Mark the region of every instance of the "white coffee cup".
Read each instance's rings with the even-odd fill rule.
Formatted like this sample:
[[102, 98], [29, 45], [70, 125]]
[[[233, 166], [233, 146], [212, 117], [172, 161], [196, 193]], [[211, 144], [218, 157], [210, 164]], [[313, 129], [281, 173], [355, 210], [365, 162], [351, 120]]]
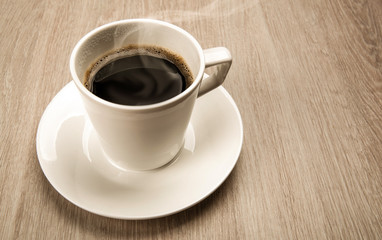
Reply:
[[[105, 154], [112, 162], [120, 168], [128, 170], [148, 170], [160, 167], [174, 159], [182, 149], [185, 133], [188, 126], [194, 105], [197, 98], [219, 86], [224, 80], [232, 62], [231, 54], [226, 48], [220, 47], [203, 50], [197, 41], [183, 29], [166, 22], [149, 19], [129, 19], [110, 23], [97, 28], [86, 35], [78, 42], [73, 51], [70, 60], [70, 70], [74, 81], [81, 95], [86, 112], [98, 136]], [[189, 67], [194, 77], [194, 82], [184, 91], [178, 95], [165, 101], [149, 105], [135, 106], [120, 105], [101, 99], [89, 91], [83, 84], [86, 71], [98, 58], [113, 50], [126, 46], [132, 44], [152, 45], [166, 48], [182, 56]], [[204, 73], [205, 68], [216, 65], [215, 72], [209, 76]]]

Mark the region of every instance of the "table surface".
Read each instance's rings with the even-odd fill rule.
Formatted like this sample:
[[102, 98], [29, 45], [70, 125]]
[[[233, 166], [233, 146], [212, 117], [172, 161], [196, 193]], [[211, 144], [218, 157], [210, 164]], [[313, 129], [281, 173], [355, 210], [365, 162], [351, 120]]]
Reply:
[[[0, 239], [90, 239], [94, 238], [187, 239], [382, 239], [382, 0], [325, 0], [309, 1], [301, 0], [279, 1], [274, 0], [168, 1], [81, 1], [1, 0], [0, 9], [0, 107]], [[72, 48], [82, 36], [96, 27], [109, 22], [128, 18], [153, 18], [167, 21], [182, 27], [195, 36], [204, 48], [224, 46], [230, 49], [234, 60], [226, 81], [223, 85], [235, 100], [242, 115], [244, 130], [244, 142], [237, 165], [226, 181], [204, 201], [182, 212], [158, 219], [135, 221], [111, 219], [90, 213], [65, 200], [49, 183], [41, 170], [36, 153], [36, 131], [44, 110], [51, 100], [71, 79], [68, 64]]]

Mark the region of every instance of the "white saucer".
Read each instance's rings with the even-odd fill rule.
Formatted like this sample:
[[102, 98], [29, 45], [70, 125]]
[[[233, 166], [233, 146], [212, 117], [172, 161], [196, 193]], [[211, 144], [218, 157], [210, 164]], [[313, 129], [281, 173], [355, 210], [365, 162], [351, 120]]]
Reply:
[[40, 121], [36, 137], [37, 153], [41, 167], [45, 175], [54, 188], [65, 198], [79, 207], [96, 214], [109, 217], [123, 219], [147, 219], [160, 217], [176, 213], [194, 205], [204, 199], [220, 186], [233, 169], [237, 161], [241, 150], [243, 137], [243, 129], [241, 117], [235, 102], [224, 88], [220, 87], [197, 100], [190, 124], [186, 136], [184, 148], [177, 160], [159, 169], [141, 172], [127, 172], [119, 169], [110, 164], [99, 149], [98, 142], [90, 123], [85, 115], [79, 94], [72, 81], [56, 95], [46, 109]]

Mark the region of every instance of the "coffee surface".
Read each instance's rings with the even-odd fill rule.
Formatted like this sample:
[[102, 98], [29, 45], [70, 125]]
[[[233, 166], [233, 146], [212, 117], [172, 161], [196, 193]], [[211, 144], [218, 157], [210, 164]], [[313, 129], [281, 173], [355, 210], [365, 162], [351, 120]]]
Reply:
[[[96, 70], [90, 71], [88, 82], [88, 88], [94, 94], [103, 99], [114, 103], [126, 105], [146, 105], [161, 102], [169, 99], [179, 94], [185, 90], [191, 82], [188, 69], [184, 72], [185, 63], [162, 49], [156, 49], [155, 52], [139, 51], [131, 50], [126, 50], [124, 54], [112, 54], [100, 59], [96, 64]], [[174, 63], [168, 59], [177, 59]]]

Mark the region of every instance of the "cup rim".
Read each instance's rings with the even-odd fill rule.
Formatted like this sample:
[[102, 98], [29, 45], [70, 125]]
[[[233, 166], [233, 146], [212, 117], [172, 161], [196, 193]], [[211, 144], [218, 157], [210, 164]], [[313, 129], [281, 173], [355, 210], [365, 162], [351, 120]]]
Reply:
[[[126, 111], [145, 111], [149, 110], [165, 108], [170, 107], [176, 105], [184, 99], [193, 93], [195, 89], [197, 90], [203, 77], [205, 66], [203, 51], [200, 45], [196, 39], [189, 33], [185, 30], [173, 24], [164, 21], [153, 19], [138, 18], [136, 19], [128, 19], [111, 22], [98, 27], [94, 29], [81, 38], [75, 46], [71, 54], [70, 59], [70, 70], [73, 80], [75, 84], [82, 94], [84, 96], [91, 100], [99, 103], [103, 105], [114, 109]], [[171, 98], [161, 102], [152, 104], [135, 106], [133, 105], [126, 105], [110, 102], [99, 97], [92, 93], [85, 87], [76, 73], [75, 60], [77, 56], [78, 51], [83, 44], [98, 32], [110, 27], [121, 24], [137, 23], [139, 22], [152, 23], [160, 25], [171, 28], [186, 36], [194, 45], [197, 50], [200, 60], [200, 65], [199, 70], [194, 78], [193, 82], [186, 90], [175, 96]]]

